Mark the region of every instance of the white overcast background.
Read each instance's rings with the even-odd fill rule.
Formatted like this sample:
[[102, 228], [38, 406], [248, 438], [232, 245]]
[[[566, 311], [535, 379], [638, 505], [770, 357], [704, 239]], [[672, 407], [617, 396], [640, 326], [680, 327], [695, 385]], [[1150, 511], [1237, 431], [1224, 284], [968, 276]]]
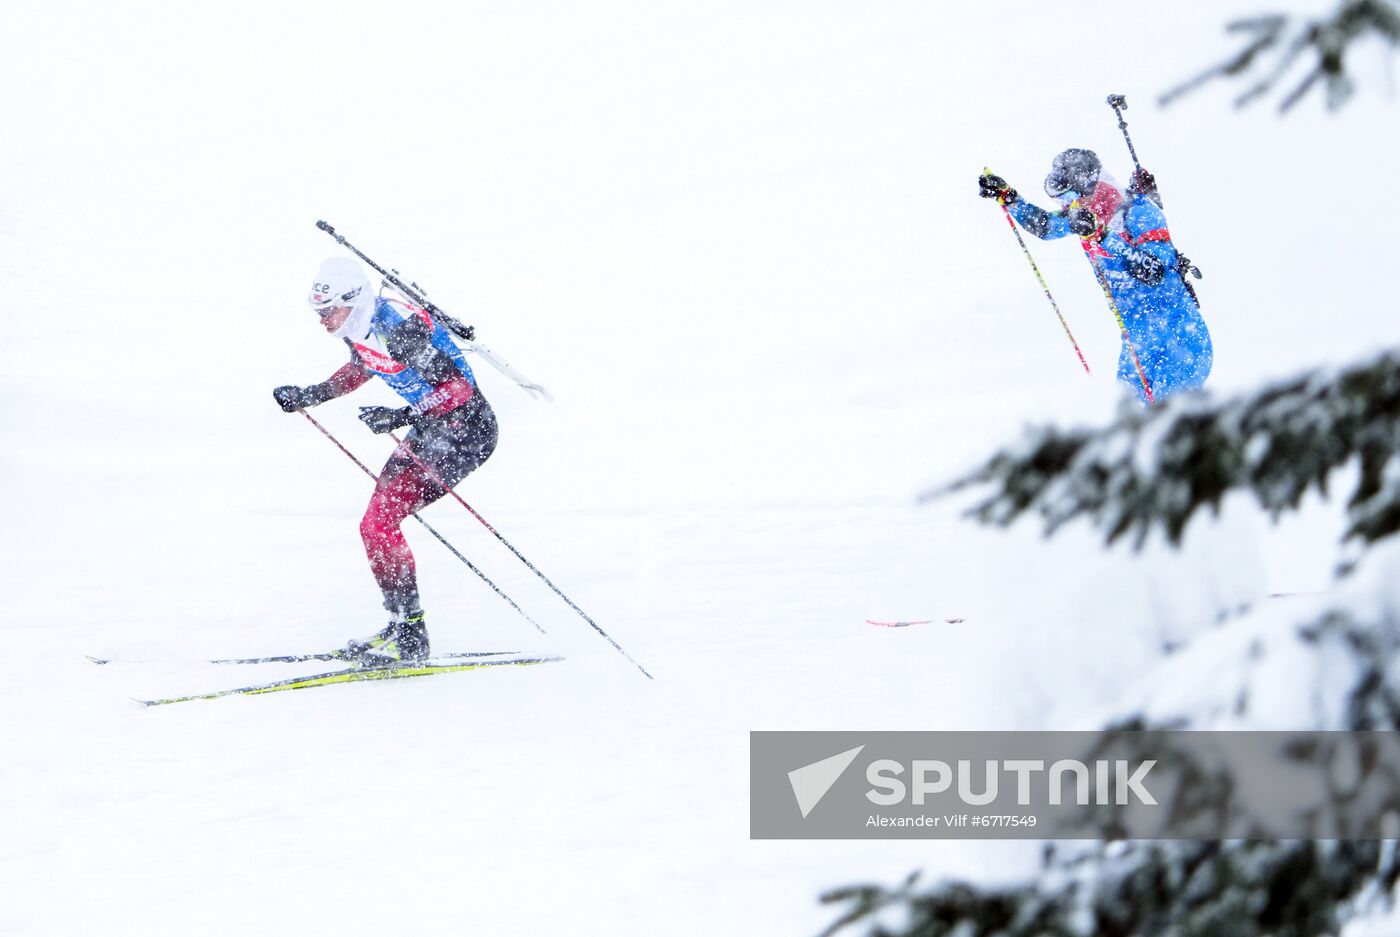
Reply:
[[[1397, 140], [1393, 63], [1378, 43], [1357, 48], [1358, 100], [1336, 116], [1311, 97], [1283, 120], [1269, 103], [1237, 113], [1225, 84], [1159, 110], [1156, 95], [1239, 48], [1221, 27], [1256, 3], [833, 3], [95, 4], [11, 0], [0, 45], [0, 268], [6, 287], [0, 486], [6, 494], [0, 675], [0, 934], [486, 933], [811, 935], [836, 917], [816, 895], [849, 882], [897, 882], [912, 868], [995, 881], [1033, 869], [1033, 844], [749, 841], [747, 732], [756, 729], [1092, 728], [1158, 660], [1159, 645], [1212, 627], [1217, 610], [1273, 592], [1323, 589], [1335, 554], [1336, 507], [1311, 498], [1302, 516], [1273, 528], [1241, 501], [1193, 526], [1184, 552], [1101, 550], [1093, 532], [984, 531], [961, 519], [959, 503], [914, 501], [1037, 421], [1101, 422], [1118, 406], [1116, 328], [1074, 244], [1031, 245], [1095, 373], [1086, 377], [996, 207], [975, 197], [984, 165], [1035, 199], [1051, 156], [1070, 145], [1094, 148], [1120, 180], [1132, 167], [1104, 95], [1125, 93], [1134, 144], [1159, 179], [1176, 242], [1206, 271], [1200, 290], [1215, 345], [1214, 393], [1395, 345], [1391, 179]], [[338, 252], [318, 218], [412, 279], [558, 400], [538, 403], [473, 360], [503, 428], [499, 452], [457, 490], [657, 677], [647, 682], [454, 503], [425, 515], [547, 628], [542, 637], [409, 523], [436, 648], [558, 652], [567, 660], [539, 667], [144, 709], [130, 700], [306, 673], [305, 666], [229, 669], [193, 663], [207, 657], [326, 649], [383, 624], [356, 530], [370, 482], [302, 419], [274, 406], [272, 386], [321, 381], [346, 358], [303, 303], [317, 264]], [[355, 421], [356, 406], [393, 401], [375, 385], [314, 414], [376, 468], [390, 448]], [[145, 658], [144, 664], [93, 668], [83, 654]], [[891, 631], [864, 621], [965, 618]]]

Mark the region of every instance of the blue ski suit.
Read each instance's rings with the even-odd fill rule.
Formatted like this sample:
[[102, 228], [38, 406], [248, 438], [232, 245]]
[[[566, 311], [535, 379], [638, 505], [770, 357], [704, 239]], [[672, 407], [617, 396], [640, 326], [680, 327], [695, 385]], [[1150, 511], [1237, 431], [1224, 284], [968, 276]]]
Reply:
[[[1196, 301], [1178, 269], [1178, 254], [1172, 243], [1163, 211], [1144, 193], [1131, 193], [1093, 237], [1081, 239], [1087, 255], [1103, 272], [1114, 301], [1126, 327], [1127, 337], [1120, 354], [1118, 377], [1146, 403], [1147, 395], [1131, 354], [1135, 350], [1154, 401], [1160, 401], [1181, 390], [1201, 387], [1210, 373], [1214, 357], [1210, 336]], [[1020, 199], [1008, 206], [1011, 216], [1028, 232], [1045, 241], [1071, 235], [1067, 210], [1052, 213]]]

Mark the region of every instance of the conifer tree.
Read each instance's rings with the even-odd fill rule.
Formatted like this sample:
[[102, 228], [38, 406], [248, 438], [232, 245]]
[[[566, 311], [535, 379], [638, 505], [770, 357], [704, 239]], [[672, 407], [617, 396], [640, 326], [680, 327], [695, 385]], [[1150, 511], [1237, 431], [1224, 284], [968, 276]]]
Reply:
[[[1127, 536], [1139, 545], [1155, 530], [1178, 545], [1195, 517], [1218, 509], [1227, 492], [1246, 491], [1274, 518], [1297, 507], [1308, 489], [1328, 492], [1337, 469], [1355, 461], [1360, 471], [1345, 503], [1347, 540], [1355, 546], [1352, 568], [1372, 550], [1400, 553], [1400, 402], [1399, 349], [1346, 368], [1311, 373], [1218, 403], [1205, 394], [1183, 395], [1151, 408], [1127, 404], [1112, 425], [1098, 429], [1040, 428], [930, 498], [972, 488], [983, 492], [970, 514], [985, 524], [1006, 525], [1030, 514], [1039, 518], [1049, 536], [1073, 518], [1087, 518], [1111, 542]], [[958, 880], [922, 885], [916, 873], [898, 887], [860, 885], [836, 889], [822, 897], [842, 910], [825, 935], [862, 933], [883, 937], [1308, 937], [1336, 933], [1348, 919], [1388, 905], [1400, 873], [1396, 841], [1335, 840], [1111, 841], [1112, 829], [1103, 829], [1104, 842], [1091, 847], [1047, 848], [1040, 873], [1021, 885], [986, 887]], [[1333, 721], [1316, 729], [1400, 731], [1400, 596], [1394, 602], [1339, 603], [1319, 618], [1275, 636], [1276, 641], [1298, 642], [1319, 657], [1349, 662], [1300, 692], [1316, 694]], [[1218, 770], [1194, 764], [1200, 782], [1180, 787], [1168, 807], [1174, 814], [1249, 810]], [[1185, 719], [1151, 721], [1131, 713], [1104, 733], [1145, 739], [1143, 748], [1160, 758], [1163, 734], [1173, 729], [1206, 728]], [[1369, 809], [1374, 820], [1400, 817], [1400, 781], [1364, 759], [1358, 783], [1382, 792]], [[1251, 672], [1263, 673], [1279, 655], [1257, 646], [1229, 703], [1232, 708], [1250, 707]], [[1307, 750], [1290, 756], [1324, 775], [1336, 769], [1338, 750]], [[1355, 792], [1341, 791], [1323, 809], [1337, 808]]]
[[1322, 84], [1329, 109], [1339, 108], [1353, 96], [1356, 86], [1346, 66], [1346, 54], [1362, 38], [1376, 36], [1392, 45], [1400, 45], [1400, 9], [1393, 0], [1344, 0], [1331, 15], [1311, 21], [1274, 12], [1227, 23], [1225, 31], [1244, 36], [1247, 43], [1238, 54], [1201, 72], [1161, 96], [1159, 101], [1163, 106], [1217, 78], [1253, 77], [1252, 83], [1236, 97], [1236, 106], [1245, 106], [1270, 94], [1302, 62], [1303, 75], [1281, 99], [1279, 110], [1286, 113], [1314, 87]]

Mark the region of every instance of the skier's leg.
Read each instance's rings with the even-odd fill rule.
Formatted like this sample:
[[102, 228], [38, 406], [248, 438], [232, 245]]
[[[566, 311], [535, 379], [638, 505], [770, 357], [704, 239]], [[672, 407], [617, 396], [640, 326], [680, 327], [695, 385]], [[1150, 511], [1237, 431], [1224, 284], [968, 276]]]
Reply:
[[490, 456], [497, 441], [496, 423], [489, 408], [468, 419], [448, 419], [421, 432], [415, 429], [387, 462], [359, 527], [372, 571], [382, 591], [386, 609], [397, 616], [421, 611], [413, 556], [400, 525], [409, 516], [446, 495], [448, 488], [455, 485]]
[[403, 520], [443, 495], [444, 491], [426, 477], [422, 469], [405, 454], [396, 452], [386, 465], [361, 521], [360, 532], [372, 572], [383, 594], [385, 608], [398, 618], [420, 610], [414, 557], [401, 529]]
[[1210, 335], [1197, 304], [1186, 290], [1176, 293], [1176, 300], [1168, 312], [1166, 342], [1171, 357], [1173, 391], [1196, 389], [1202, 386], [1209, 375], [1213, 361]]
[[465, 420], [448, 419], [413, 430], [385, 465], [359, 527], [371, 568], [392, 618], [388, 627], [366, 641], [352, 641], [348, 649], [352, 657], [369, 659], [383, 657], [393, 660], [425, 660], [430, 654], [430, 643], [421, 607], [413, 555], [400, 527], [404, 519], [446, 495], [450, 488], [490, 456], [497, 438], [494, 418], [488, 408]]
[[1202, 387], [1212, 371], [1213, 363], [1213, 344], [1208, 330], [1198, 311], [1190, 322], [1189, 336], [1193, 353], [1192, 370], [1189, 380], [1189, 387]]
[[[1148, 402], [1142, 379], [1134, 362], [1133, 352], [1126, 343], [1121, 348], [1117, 377], [1119, 381], [1129, 387], [1141, 402], [1146, 403]], [[1152, 392], [1156, 393], [1155, 386]]]

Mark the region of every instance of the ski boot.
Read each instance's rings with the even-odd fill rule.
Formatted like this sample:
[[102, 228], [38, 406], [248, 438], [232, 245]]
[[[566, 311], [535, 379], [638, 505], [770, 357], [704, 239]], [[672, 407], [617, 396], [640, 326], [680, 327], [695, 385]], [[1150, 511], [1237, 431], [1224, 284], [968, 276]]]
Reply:
[[340, 654], [346, 659], [356, 661], [369, 666], [382, 666], [422, 662], [430, 657], [430, 644], [422, 611], [416, 611], [390, 621], [386, 627], [370, 637], [360, 640], [351, 640]]

